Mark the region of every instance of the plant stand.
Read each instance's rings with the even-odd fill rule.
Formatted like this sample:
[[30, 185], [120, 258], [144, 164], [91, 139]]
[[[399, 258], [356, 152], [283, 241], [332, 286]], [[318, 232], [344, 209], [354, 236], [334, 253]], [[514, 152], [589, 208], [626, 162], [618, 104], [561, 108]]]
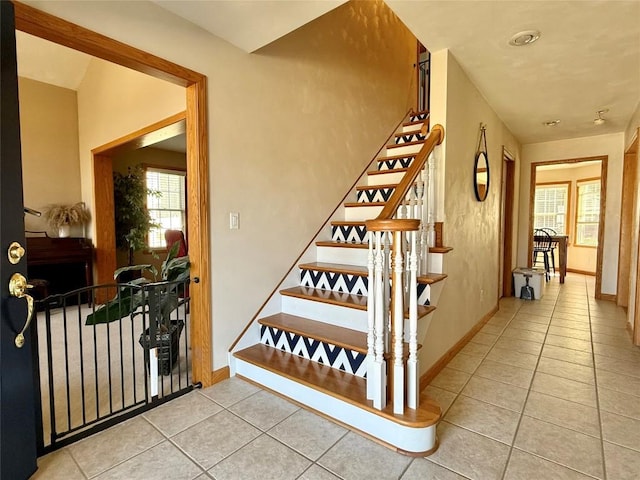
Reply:
[[[180, 335], [184, 327], [184, 320], [172, 320], [171, 325], [168, 332], [162, 333], [159, 331], [156, 332], [156, 342], [158, 350], [158, 370], [160, 374], [164, 376], [171, 375], [174, 366], [177, 361], [179, 352], [179, 341]], [[150, 336], [148, 327], [140, 336], [139, 341], [140, 344], [147, 352], [150, 344]], [[148, 369], [148, 354], [145, 354], [145, 363]]]

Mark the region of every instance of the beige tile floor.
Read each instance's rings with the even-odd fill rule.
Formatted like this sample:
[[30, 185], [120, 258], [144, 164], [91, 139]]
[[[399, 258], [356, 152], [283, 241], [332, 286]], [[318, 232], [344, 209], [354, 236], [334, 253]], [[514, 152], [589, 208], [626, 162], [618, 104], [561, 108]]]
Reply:
[[428, 389], [441, 403], [445, 415], [438, 427], [440, 449], [427, 459], [404, 457], [235, 377], [202, 391], [196, 391], [129, 421], [42, 458], [36, 479], [199, 479], [308, 479], [477, 479], [640, 479], [640, 349], [632, 346], [624, 325], [624, 312], [609, 302], [593, 301], [593, 279], [572, 274], [561, 287], [554, 278], [545, 288], [542, 300], [526, 302], [512, 298], [501, 301], [500, 310], [432, 382]]

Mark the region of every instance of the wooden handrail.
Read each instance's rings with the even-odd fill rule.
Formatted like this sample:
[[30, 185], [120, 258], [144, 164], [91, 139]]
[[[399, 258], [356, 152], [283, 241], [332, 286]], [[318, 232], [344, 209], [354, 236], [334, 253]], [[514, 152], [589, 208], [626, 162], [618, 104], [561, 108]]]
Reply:
[[367, 222], [367, 229], [369, 229], [369, 222], [373, 222], [370, 225], [375, 228], [375, 221], [388, 220], [392, 219], [401, 204], [423, 168], [429, 155], [434, 150], [435, 146], [441, 144], [444, 139], [445, 132], [443, 125], [437, 124], [431, 130], [421, 150], [419, 151], [411, 165], [382, 210], [375, 220]]
[[367, 231], [415, 231], [419, 229], [420, 224], [420, 220], [416, 219], [382, 219], [378, 218], [373, 220], [369, 220], [365, 222]]

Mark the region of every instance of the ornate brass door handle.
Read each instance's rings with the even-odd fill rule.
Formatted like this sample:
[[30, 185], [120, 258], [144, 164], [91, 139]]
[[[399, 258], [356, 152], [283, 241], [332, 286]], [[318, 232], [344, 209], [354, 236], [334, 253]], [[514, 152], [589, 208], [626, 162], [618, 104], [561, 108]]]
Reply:
[[21, 332], [15, 337], [15, 344], [17, 348], [22, 348], [24, 344], [24, 333], [29, 326], [34, 312], [34, 299], [30, 295], [26, 293], [26, 290], [34, 287], [28, 284], [24, 276], [19, 273], [14, 273], [11, 278], [9, 284], [9, 291], [11, 295], [17, 298], [25, 298], [27, 301], [28, 312], [25, 324]]

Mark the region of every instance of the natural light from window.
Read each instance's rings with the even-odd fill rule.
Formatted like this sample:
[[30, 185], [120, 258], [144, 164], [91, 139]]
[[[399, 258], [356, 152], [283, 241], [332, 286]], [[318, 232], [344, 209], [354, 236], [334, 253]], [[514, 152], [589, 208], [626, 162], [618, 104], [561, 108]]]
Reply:
[[147, 207], [153, 222], [160, 226], [151, 228], [149, 235], [149, 248], [166, 248], [164, 235], [166, 230], [180, 230], [185, 231], [186, 215], [186, 201], [185, 172], [181, 171], [147, 167], [146, 172], [147, 189], [161, 193], [157, 195], [147, 194]]
[[565, 235], [567, 232], [567, 223], [569, 196], [569, 183], [552, 184], [536, 185], [535, 191], [534, 210], [534, 229], [539, 229], [543, 228], [552, 229], [557, 235]]
[[577, 203], [576, 226], [576, 238], [575, 245], [582, 246], [596, 247], [598, 243], [599, 215], [600, 215], [600, 179], [591, 179], [593, 180], [577, 181]]

